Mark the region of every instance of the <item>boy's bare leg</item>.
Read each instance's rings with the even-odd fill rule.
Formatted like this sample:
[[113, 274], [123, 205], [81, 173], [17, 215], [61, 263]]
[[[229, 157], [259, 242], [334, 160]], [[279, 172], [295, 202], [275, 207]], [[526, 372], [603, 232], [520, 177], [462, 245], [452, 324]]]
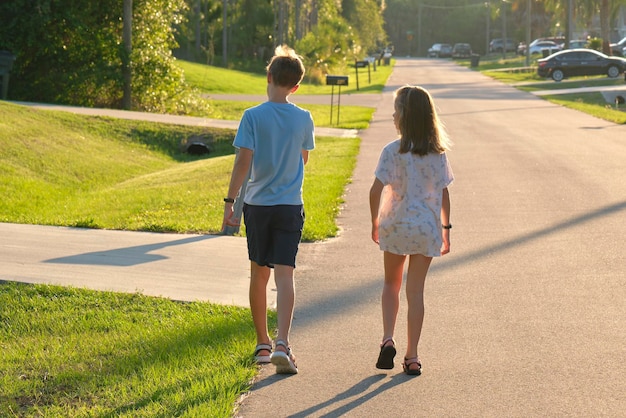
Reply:
[[386, 251], [384, 253], [384, 267], [385, 275], [382, 296], [382, 306], [383, 328], [384, 333], [383, 340], [392, 337], [393, 338], [399, 305], [399, 293], [401, 289], [405, 256], [393, 254]]
[[[267, 286], [271, 271], [269, 267], [259, 265], [251, 260], [251, 275], [249, 293], [249, 298], [252, 317], [256, 332], [257, 338], [257, 344], [270, 343], [271, 340], [268, 332], [267, 323]], [[262, 355], [270, 355], [270, 351], [263, 350]]]
[[418, 356], [418, 345], [421, 334], [424, 316], [424, 289], [426, 277], [432, 258], [417, 254], [410, 256], [407, 278], [406, 292], [408, 305], [407, 324], [408, 327], [407, 332], [408, 338], [407, 345], [406, 358], [413, 358]]
[[[289, 345], [289, 336], [293, 315], [295, 299], [294, 274], [294, 267], [282, 265], [274, 265], [274, 274], [277, 290], [277, 311], [278, 327], [277, 340], [282, 340]], [[286, 351], [282, 346], [278, 346], [276, 350]]]

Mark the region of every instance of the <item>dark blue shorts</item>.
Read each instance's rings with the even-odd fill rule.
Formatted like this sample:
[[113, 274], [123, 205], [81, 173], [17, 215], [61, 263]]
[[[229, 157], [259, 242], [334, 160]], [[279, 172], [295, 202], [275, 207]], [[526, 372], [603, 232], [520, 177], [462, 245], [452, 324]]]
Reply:
[[283, 265], [295, 267], [296, 256], [301, 238], [305, 217], [303, 205], [291, 205], [259, 206], [244, 204], [243, 211], [246, 230], [249, 259], [262, 266], [274, 267], [274, 265]]

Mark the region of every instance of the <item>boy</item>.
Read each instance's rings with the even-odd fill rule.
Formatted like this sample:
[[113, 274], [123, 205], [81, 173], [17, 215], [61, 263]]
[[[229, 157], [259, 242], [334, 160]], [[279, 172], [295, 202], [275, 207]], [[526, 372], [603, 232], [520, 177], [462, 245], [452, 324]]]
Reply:
[[[234, 218], [233, 203], [251, 167], [251, 173], [244, 200], [243, 216], [245, 220], [249, 259], [251, 263], [251, 277], [249, 294], [251, 311], [257, 337], [255, 360], [261, 364], [270, 362], [275, 365], [277, 373], [294, 374], [298, 372], [294, 356], [289, 346], [289, 335], [293, 314], [295, 296], [294, 279], [295, 262], [305, 217], [303, 207], [302, 190], [304, 167], [308, 160], [309, 151], [314, 148], [314, 125], [310, 113], [289, 102], [288, 97], [297, 90], [303, 78], [305, 69], [301, 59], [294, 50], [286, 46], [279, 46], [267, 67], [267, 91], [268, 101], [245, 111], [233, 144], [239, 151], [236, 158], [225, 203], [223, 226], [238, 226], [241, 220]], [[278, 327], [276, 345], [273, 353], [267, 326], [267, 309], [266, 290], [272, 267], [277, 290], [277, 305]]]

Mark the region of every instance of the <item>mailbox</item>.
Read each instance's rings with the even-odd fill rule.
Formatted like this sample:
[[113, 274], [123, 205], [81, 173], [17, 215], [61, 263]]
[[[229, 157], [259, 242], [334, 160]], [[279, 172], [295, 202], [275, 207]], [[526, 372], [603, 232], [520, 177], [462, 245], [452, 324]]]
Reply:
[[326, 75], [326, 85], [332, 85], [347, 86], [348, 84], [348, 76], [344, 76]]
[[365, 60], [366, 61], [355, 61], [355, 67], [358, 68], [364, 68], [369, 66], [369, 61]]

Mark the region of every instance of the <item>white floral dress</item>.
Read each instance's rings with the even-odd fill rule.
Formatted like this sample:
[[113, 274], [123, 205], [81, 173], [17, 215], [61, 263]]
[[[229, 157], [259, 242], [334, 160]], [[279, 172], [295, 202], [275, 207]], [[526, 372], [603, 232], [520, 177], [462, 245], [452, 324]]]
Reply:
[[441, 214], [442, 192], [454, 179], [446, 153], [438, 154], [433, 153], [422, 156], [410, 153], [400, 153], [400, 139], [386, 145], [382, 151], [375, 174], [384, 186], [379, 213], [379, 246], [381, 250], [403, 255], [420, 254], [427, 256], [440, 256], [442, 243]]

